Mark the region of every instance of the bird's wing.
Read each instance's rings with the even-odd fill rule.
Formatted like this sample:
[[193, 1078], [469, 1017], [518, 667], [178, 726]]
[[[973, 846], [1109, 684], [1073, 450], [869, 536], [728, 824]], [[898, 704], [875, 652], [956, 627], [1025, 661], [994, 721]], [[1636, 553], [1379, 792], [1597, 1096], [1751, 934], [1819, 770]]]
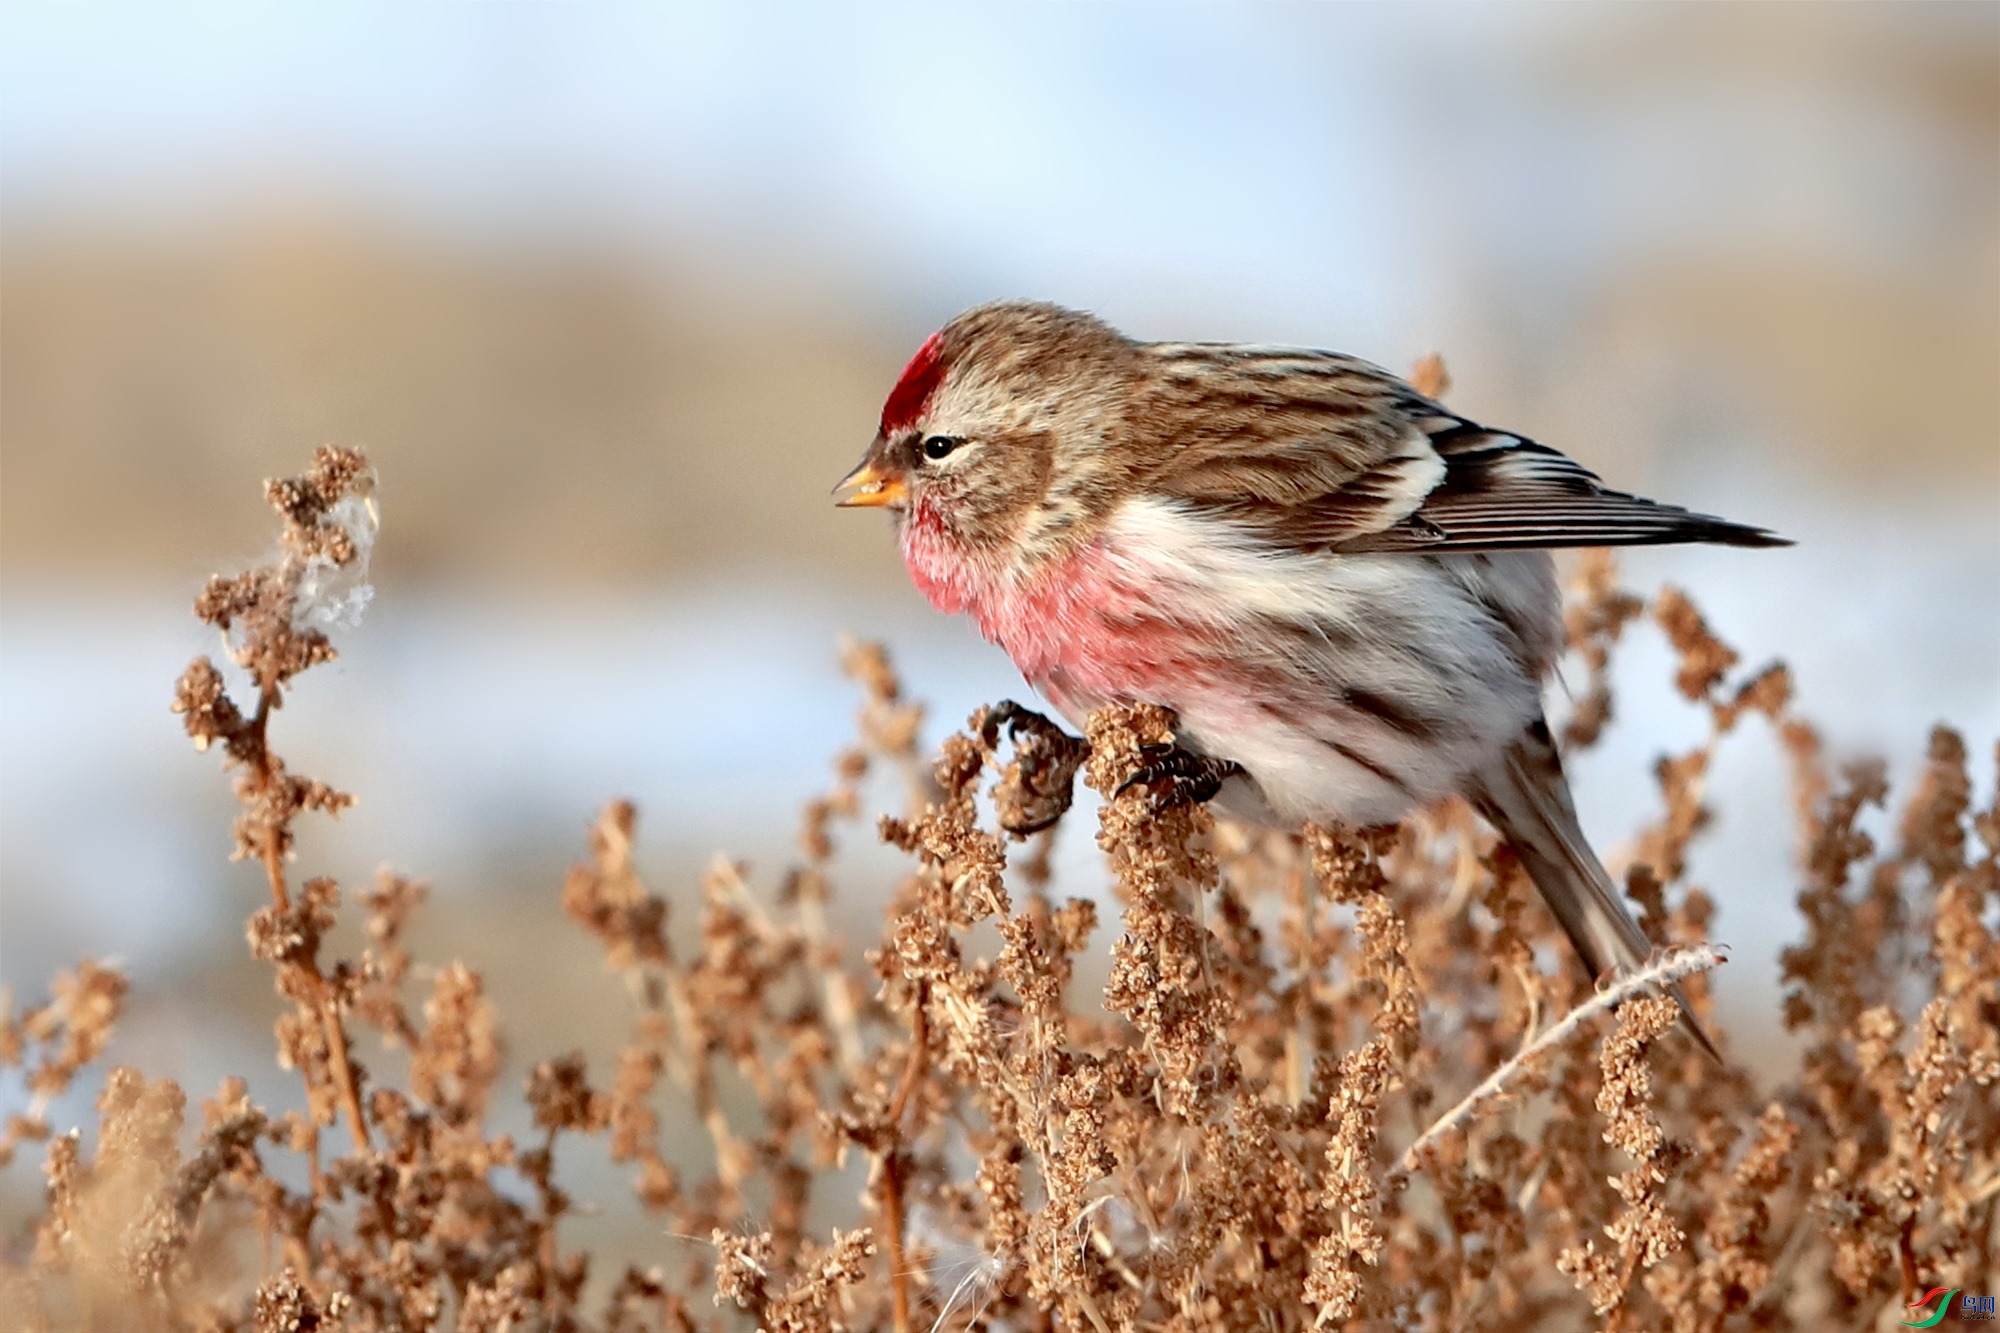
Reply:
[[1706, 542], [1743, 546], [1780, 546], [1790, 542], [1771, 532], [1611, 489], [1589, 470], [1555, 450], [1514, 434], [1489, 430], [1459, 418], [1430, 416], [1419, 423], [1444, 466], [1442, 481], [1409, 514], [1380, 529], [1330, 543], [1342, 551], [1405, 551], [1464, 552], [1520, 549]]
[[1443, 479], [1444, 462], [1412, 423], [1404, 401], [1416, 392], [1377, 367], [1338, 355], [1293, 349], [1211, 344], [1145, 344], [1153, 374], [1127, 422], [1146, 466], [1145, 484], [1189, 505], [1262, 510], [1268, 518], [1307, 507], [1348, 510], [1355, 532], [1372, 531], [1403, 515]]
[[1468, 552], [1510, 549], [1704, 542], [1757, 546], [1788, 544], [1772, 533], [1607, 488], [1596, 475], [1561, 453], [1519, 435], [1487, 429], [1449, 411], [1381, 368], [1339, 355], [1278, 348], [1156, 344], [1153, 390], [1134, 417], [1141, 432], [1165, 443], [1149, 483], [1170, 498], [1235, 520], [1286, 546], [1354, 552]]

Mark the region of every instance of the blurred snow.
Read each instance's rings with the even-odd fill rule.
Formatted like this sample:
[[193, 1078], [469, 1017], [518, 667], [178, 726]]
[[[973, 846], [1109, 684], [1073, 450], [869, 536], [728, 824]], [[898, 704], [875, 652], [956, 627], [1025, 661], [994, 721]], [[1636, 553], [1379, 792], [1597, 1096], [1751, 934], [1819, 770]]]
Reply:
[[[278, 748], [296, 768], [360, 794], [360, 804], [330, 827], [310, 820], [301, 860], [356, 886], [383, 864], [436, 880], [440, 895], [554, 893], [594, 811], [612, 795], [636, 799], [656, 866], [682, 870], [717, 852], [786, 858], [799, 804], [826, 786], [834, 753], [850, 741], [856, 696], [836, 667], [842, 632], [886, 640], [913, 696], [929, 705], [927, 736], [932, 743], [985, 702], [1030, 695], [1004, 657], [959, 621], [835, 588], [762, 578], [646, 597], [494, 596], [477, 590], [388, 592], [361, 629], [340, 634], [341, 661], [308, 674], [273, 724]], [[0, 878], [8, 887], [0, 975], [31, 983], [81, 953], [123, 954], [145, 979], [200, 966], [261, 884], [255, 866], [224, 866], [231, 809], [215, 756], [195, 754], [166, 710], [171, 682], [192, 655], [215, 649], [172, 589], [114, 603], [10, 598], [0, 672], [0, 808], [7, 815]], [[1977, 606], [1993, 552], [1970, 524], [1896, 536], [1890, 558], [1841, 546], [1837, 523], [1788, 505], [1758, 512], [1803, 539], [1793, 551], [1682, 550], [1630, 552], [1625, 568], [1635, 587], [1687, 587], [1750, 670], [1781, 654], [1795, 668], [1802, 710], [1824, 728], [1833, 756], [1881, 753], [1907, 780], [1940, 720], [1966, 733], [1983, 790], [1992, 739], [2000, 734], [2000, 620], [1967, 614], [1938, 627], [1930, 602]], [[1694, 856], [1695, 875], [1722, 903], [1718, 936], [1765, 960], [1796, 926], [1790, 816], [1783, 759], [1759, 723], [1725, 746], [1710, 789], [1722, 819]], [[1572, 775], [1587, 830], [1608, 857], [1657, 809], [1652, 760], [1700, 740], [1706, 723], [1671, 694], [1671, 658], [1657, 632], [1642, 623], [1621, 652], [1615, 683], [1618, 717], [1600, 748], [1577, 759]], [[1079, 884], [1093, 879], [1088, 838], [1078, 836], [1064, 858]]]

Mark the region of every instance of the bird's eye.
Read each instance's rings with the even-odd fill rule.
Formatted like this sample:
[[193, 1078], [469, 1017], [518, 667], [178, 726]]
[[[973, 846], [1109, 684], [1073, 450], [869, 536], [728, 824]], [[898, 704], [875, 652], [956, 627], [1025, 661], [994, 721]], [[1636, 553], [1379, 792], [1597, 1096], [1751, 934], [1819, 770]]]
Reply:
[[933, 434], [922, 441], [921, 447], [924, 457], [933, 461], [941, 460], [949, 455], [963, 443], [960, 438]]

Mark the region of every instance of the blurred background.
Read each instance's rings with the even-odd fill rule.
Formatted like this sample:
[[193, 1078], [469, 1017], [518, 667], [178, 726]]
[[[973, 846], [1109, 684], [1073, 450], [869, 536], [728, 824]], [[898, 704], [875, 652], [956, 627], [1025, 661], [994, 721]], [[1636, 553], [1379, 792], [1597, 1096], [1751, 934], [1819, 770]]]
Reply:
[[[206, 1091], [231, 1071], [281, 1105], [290, 1080], [268, 1066], [269, 972], [244, 956], [240, 920], [265, 893], [255, 867], [229, 864], [227, 784], [166, 711], [176, 674], [213, 643], [186, 610], [205, 577], [261, 558], [274, 530], [258, 481], [296, 472], [325, 440], [366, 448], [383, 476], [375, 603], [333, 667], [308, 674], [274, 729], [293, 766], [360, 794], [359, 808], [303, 840], [300, 867], [358, 887], [384, 862], [435, 882], [420, 951], [487, 966], [518, 1064], [624, 1030], [623, 996], [556, 905], [561, 875], [603, 799], [637, 800], [649, 875], [679, 903], [715, 852], [744, 856], [769, 885], [851, 719], [834, 647], [840, 631], [887, 640], [940, 733], [1021, 684], [1001, 656], [908, 588], [881, 515], [832, 511], [826, 492], [866, 446], [882, 396], [918, 340], [966, 304], [1026, 295], [1095, 310], [1136, 336], [1302, 342], [1400, 367], [1441, 351], [1461, 410], [1559, 446], [1622, 486], [1786, 531], [1791, 551], [1651, 550], [1624, 562], [1636, 584], [1683, 583], [1752, 666], [1782, 654], [1838, 753], [1882, 753], [1907, 777], [1934, 721], [1951, 720], [1986, 764], [2000, 720], [2000, 15], [1995, 5], [762, 6], [6, 6], [0, 36], [0, 979], [26, 998], [80, 954], [122, 957], [136, 993], [112, 1055]], [[1777, 948], [1797, 928], [1784, 765], [1758, 726], [1728, 748], [1711, 785], [1722, 820], [1693, 862], [1739, 960], [1720, 976], [1726, 1028], [1752, 1042], [1774, 1031]], [[1620, 666], [1619, 723], [1574, 774], [1588, 831], [1612, 856], [1656, 807], [1650, 760], [1704, 731], [1672, 694], [1658, 634], [1641, 627]], [[850, 881], [859, 939], [888, 880], [865, 854]], [[1064, 847], [1072, 887], [1093, 878], [1088, 828]]]

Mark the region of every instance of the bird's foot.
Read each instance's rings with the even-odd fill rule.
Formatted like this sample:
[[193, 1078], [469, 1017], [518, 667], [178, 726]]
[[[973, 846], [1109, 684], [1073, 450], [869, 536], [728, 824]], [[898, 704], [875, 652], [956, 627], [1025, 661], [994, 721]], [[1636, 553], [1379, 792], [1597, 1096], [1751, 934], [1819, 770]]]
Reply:
[[1228, 778], [1245, 774], [1243, 767], [1233, 761], [1200, 754], [1171, 744], [1153, 744], [1140, 747], [1141, 765], [1118, 787], [1117, 796], [1136, 786], [1150, 789], [1150, 803], [1155, 813], [1181, 805], [1205, 803], [1214, 797]]
[[990, 748], [998, 746], [1003, 727], [1015, 746], [1015, 757], [994, 794], [1000, 825], [1007, 832], [1022, 839], [1053, 826], [1073, 805], [1075, 774], [1092, 752], [1088, 742], [1065, 732], [1049, 718], [1008, 699], [988, 710], [979, 727], [982, 741]]

